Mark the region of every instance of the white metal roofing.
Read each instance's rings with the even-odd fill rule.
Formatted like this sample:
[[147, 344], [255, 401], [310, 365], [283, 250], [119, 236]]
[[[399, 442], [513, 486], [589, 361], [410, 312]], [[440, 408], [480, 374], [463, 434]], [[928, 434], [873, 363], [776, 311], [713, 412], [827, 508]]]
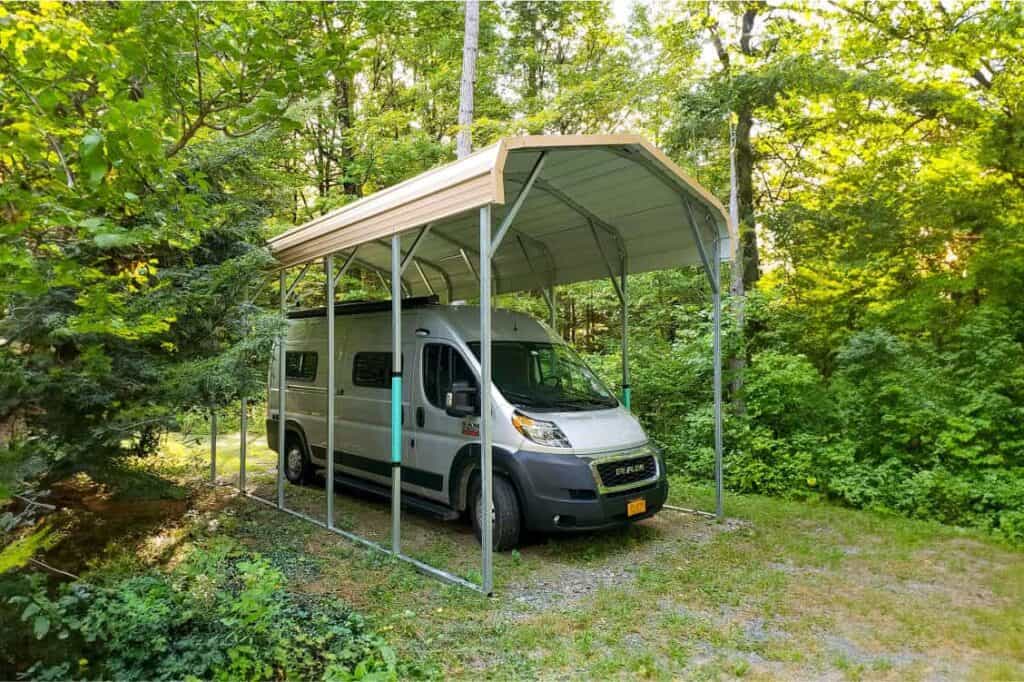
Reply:
[[410, 246], [417, 229], [429, 224], [430, 230], [415, 253], [420, 269], [410, 265], [402, 278], [410, 295], [451, 292], [453, 298], [469, 298], [478, 295], [479, 207], [493, 205], [492, 227], [496, 231], [542, 152], [546, 158], [539, 177], [493, 258], [494, 291], [502, 293], [603, 278], [608, 275], [607, 261], [619, 273], [618, 245], [627, 252], [629, 272], [633, 273], [702, 263], [689, 219], [692, 213], [709, 257], [713, 257], [713, 239], [718, 236], [720, 258], [729, 259], [737, 244], [736, 232], [720, 202], [645, 139], [637, 135], [547, 136], [508, 137], [463, 159], [432, 170], [347, 205], [271, 239], [268, 247], [283, 266], [295, 265], [358, 246], [357, 261], [386, 273], [390, 270], [390, 236], [403, 233], [403, 250]]

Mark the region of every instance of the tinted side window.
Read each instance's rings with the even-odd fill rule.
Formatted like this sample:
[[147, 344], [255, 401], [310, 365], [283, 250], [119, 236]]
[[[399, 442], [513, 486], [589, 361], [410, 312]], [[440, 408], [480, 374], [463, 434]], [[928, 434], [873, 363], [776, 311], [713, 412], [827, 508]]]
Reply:
[[476, 386], [476, 381], [472, 371], [457, 349], [443, 344], [428, 344], [424, 347], [423, 380], [424, 393], [431, 404], [441, 409], [446, 409], [446, 395], [451, 389], [453, 383], [459, 381], [467, 382], [472, 386]]
[[353, 362], [353, 372], [352, 381], [355, 386], [374, 388], [390, 388], [390, 379], [392, 360], [392, 354], [388, 352], [360, 352], [355, 354]]
[[287, 351], [285, 360], [286, 378], [307, 381], [313, 381], [316, 376], [318, 356], [316, 352], [306, 351]]

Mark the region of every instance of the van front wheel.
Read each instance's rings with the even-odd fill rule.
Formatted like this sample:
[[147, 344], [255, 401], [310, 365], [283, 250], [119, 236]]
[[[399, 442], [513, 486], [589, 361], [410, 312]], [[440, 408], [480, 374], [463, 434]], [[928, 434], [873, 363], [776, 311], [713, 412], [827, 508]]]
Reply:
[[[492, 536], [494, 549], [500, 552], [518, 547], [521, 531], [521, 518], [519, 502], [513, 485], [509, 480], [501, 476], [494, 476], [492, 488]], [[480, 476], [475, 476], [471, 487], [470, 504], [474, 532], [478, 540], [481, 541], [482, 491]]]

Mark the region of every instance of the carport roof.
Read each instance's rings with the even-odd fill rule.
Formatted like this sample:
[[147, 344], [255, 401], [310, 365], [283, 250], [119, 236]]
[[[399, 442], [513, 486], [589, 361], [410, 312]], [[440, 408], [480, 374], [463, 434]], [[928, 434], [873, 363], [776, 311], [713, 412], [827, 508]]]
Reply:
[[356, 262], [387, 274], [390, 270], [390, 236], [409, 233], [402, 251], [410, 247], [417, 228], [431, 226], [415, 253], [414, 268], [406, 269], [403, 282], [408, 295], [446, 292], [451, 299], [478, 296], [479, 245], [479, 208], [493, 204], [493, 229], [497, 230], [540, 161], [536, 180], [492, 259], [494, 291], [504, 293], [601, 278], [620, 271], [622, 254], [628, 257], [628, 271], [633, 273], [702, 263], [697, 234], [708, 257], [714, 258], [713, 243], [719, 241], [718, 258], [729, 259], [737, 244], [736, 232], [720, 202], [643, 137], [636, 135], [543, 135], [506, 138], [465, 158], [431, 170], [342, 207], [270, 239], [269, 247], [282, 266], [296, 265], [357, 246]]

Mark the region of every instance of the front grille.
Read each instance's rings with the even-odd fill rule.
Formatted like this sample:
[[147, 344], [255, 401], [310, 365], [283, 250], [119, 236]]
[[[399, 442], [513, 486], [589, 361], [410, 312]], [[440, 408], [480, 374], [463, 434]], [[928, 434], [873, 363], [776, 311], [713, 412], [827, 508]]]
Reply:
[[614, 488], [650, 479], [656, 476], [657, 468], [654, 455], [649, 454], [634, 458], [599, 463], [595, 464], [604, 488]]

